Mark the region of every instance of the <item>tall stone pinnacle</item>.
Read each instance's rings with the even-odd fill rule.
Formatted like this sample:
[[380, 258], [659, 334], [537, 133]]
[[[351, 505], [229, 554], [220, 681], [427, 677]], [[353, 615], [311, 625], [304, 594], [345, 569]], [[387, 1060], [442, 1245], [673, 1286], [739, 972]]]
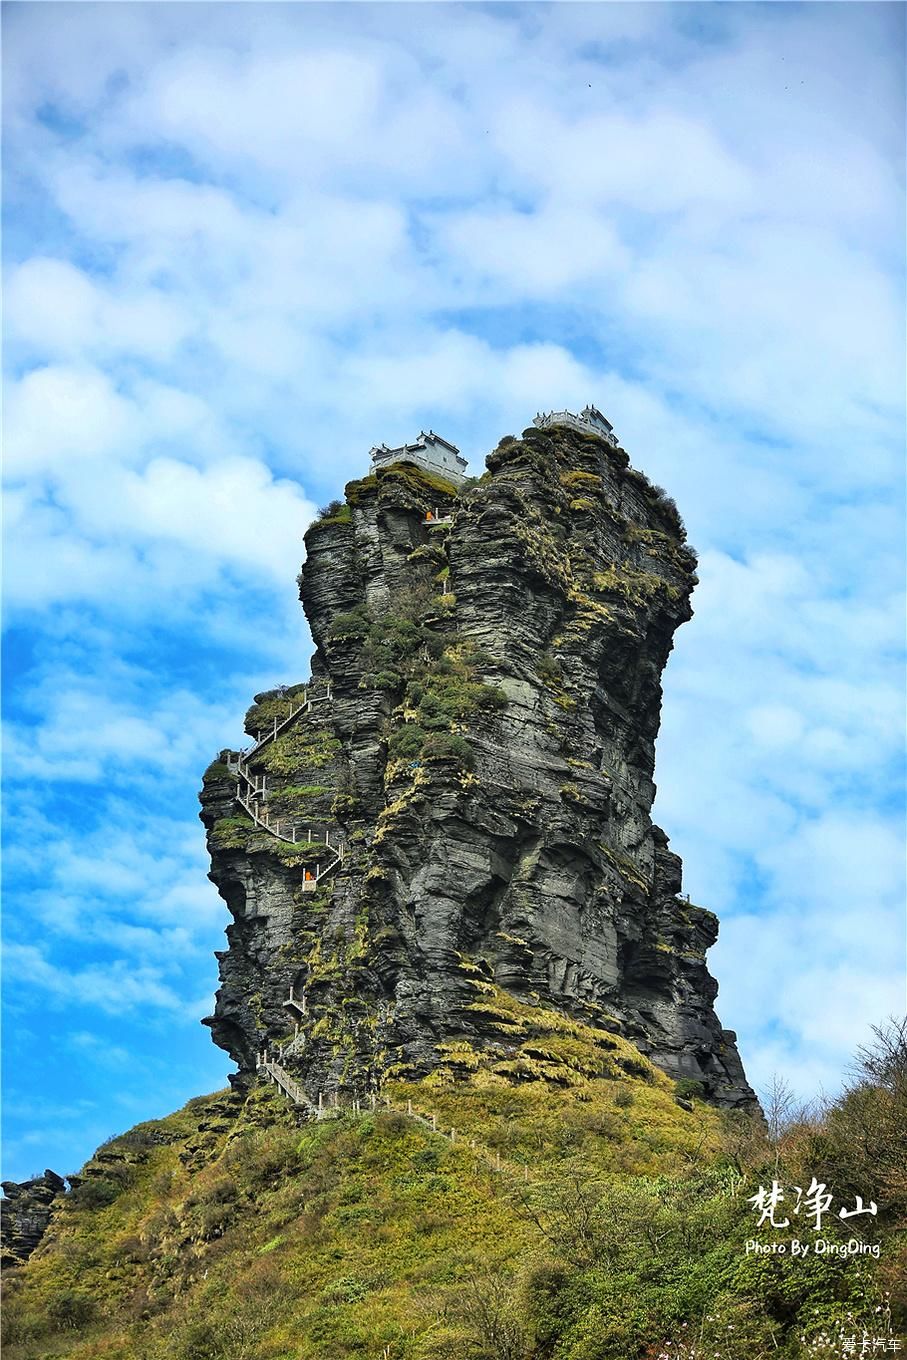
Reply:
[[555, 424], [501, 440], [481, 478], [457, 488], [435, 473], [403, 461], [385, 465], [347, 487], [345, 501], [309, 528], [300, 587], [315, 646], [311, 683], [257, 696], [246, 727], [259, 744], [246, 756], [227, 751], [207, 772], [202, 797], [214, 879], [232, 915], [211, 1032], [238, 1064], [237, 1085], [251, 1080], [261, 1048], [270, 1046], [308, 1092], [367, 1092], [388, 1076], [426, 1073], [459, 1045], [507, 1050], [507, 1022], [476, 1000], [483, 978], [529, 1004], [543, 1004], [627, 1037], [670, 1075], [698, 1079], [714, 1101], [729, 1106], [754, 1104], [730, 1031], [722, 1029], [712, 1006], [718, 989], [704, 956], [717, 935], [717, 918], [681, 895], [681, 863], [650, 816], [662, 675], [677, 627], [689, 618], [696, 563], [673, 502], [630, 467], [624, 450], [591, 431]]

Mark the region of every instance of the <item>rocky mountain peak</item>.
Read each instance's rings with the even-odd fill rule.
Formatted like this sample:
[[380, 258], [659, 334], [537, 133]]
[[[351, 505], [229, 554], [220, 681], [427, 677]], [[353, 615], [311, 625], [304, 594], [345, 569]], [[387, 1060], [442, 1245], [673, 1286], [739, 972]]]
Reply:
[[211, 1032], [239, 1065], [234, 1084], [247, 1085], [266, 1046], [309, 1094], [348, 1095], [377, 1089], [386, 1077], [467, 1070], [476, 1051], [496, 1061], [502, 1081], [531, 1078], [516, 1062], [512, 1014], [495, 1000], [503, 992], [530, 1006], [546, 1006], [629, 1040], [672, 1076], [694, 1079], [721, 1105], [752, 1104], [731, 1031], [721, 1030], [704, 953], [718, 935], [715, 916], [681, 896], [681, 863], [650, 816], [662, 677], [676, 627], [689, 618], [696, 563], [673, 501], [631, 467], [625, 450], [592, 432], [557, 424], [500, 440], [482, 477], [457, 486], [404, 460], [375, 468], [309, 527], [299, 591], [316, 646], [311, 681], [257, 696], [246, 721], [255, 745], [244, 753], [225, 751], [206, 773], [201, 801], [215, 881], [232, 915]]

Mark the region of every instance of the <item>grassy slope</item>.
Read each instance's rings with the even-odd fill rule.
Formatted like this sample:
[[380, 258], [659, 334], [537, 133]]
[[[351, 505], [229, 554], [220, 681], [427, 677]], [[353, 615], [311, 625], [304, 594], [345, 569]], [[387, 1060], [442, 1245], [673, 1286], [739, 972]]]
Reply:
[[704, 1105], [680, 1109], [668, 1080], [622, 1039], [488, 992], [481, 1003], [509, 1037], [509, 1051], [479, 1055], [464, 1044], [449, 1050], [446, 1063], [428, 1079], [388, 1087], [393, 1104], [435, 1112], [440, 1128], [457, 1127], [455, 1143], [391, 1109], [299, 1127], [277, 1091], [258, 1088], [245, 1102], [224, 1093], [198, 1099], [167, 1119], [139, 1126], [99, 1151], [39, 1252], [14, 1281], [6, 1311], [7, 1359], [242, 1360], [325, 1360], [352, 1355], [397, 1360], [525, 1360], [624, 1360], [661, 1353], [661, 1342], [704, 1328], [713, 1355], [799, 1354], [802, 1326], [863, 1313], [876, 1302], [866, 1260], [799, 1263], [747, 1259], [740, 1249], [754, 1224], [744, 1196], [754, 1192], [720, 1154], [720, 1116]]

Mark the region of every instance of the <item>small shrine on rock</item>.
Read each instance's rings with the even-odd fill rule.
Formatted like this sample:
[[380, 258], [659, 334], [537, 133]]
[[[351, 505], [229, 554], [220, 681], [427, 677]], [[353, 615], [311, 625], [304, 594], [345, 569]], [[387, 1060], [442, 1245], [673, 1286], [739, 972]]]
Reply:
[[574, 428], [586, 433], [593, 433], [615, 447], [619, 444], [611, 424], [597, 408], [588, 404], [578, 416], [566, 410], [537, 414], [533, 421], [534, 425], [541, 428], [563, 425]]
[[409, 462], [444, 477], [456, 486], [461, 486], [466, 479], [467, 460], [461, 456], [458, 448], [430, 430], [426, 434], [423, 430], [416, 441], [392, 448], [385, 444], [374, 446], [370, 451], [373, 468], [377, 469], [401, 461]]

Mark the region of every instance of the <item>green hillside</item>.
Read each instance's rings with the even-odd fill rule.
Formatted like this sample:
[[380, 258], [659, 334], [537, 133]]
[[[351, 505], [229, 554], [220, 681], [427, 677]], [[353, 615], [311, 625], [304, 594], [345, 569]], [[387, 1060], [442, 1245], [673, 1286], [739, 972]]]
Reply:
[[[200, 1097], [166, 1119], [142, 1124], [98, 1149], [29, 1265], [10, 1272], [4, 1319], [7, 1360], [338, 1360], [629, 1360], [662, 1357], [830, 1356], [845, 1353], [818, 1339], [862, 1332], [888, 1339], [902, 1312], [904, 1173], [897, 1139], [903, 1136], [904, 1088], [883, 1071], [866, 1072], [854, 1091], [821, 1121], [793, 1123], [773, 1145], [761, 1122], [719, 1114], [695, 1098], [678, 1105], [673, 1084], [624, 1040], [499, 995], [488, 1002], [521, 1040], [518, 1056], [501, 1062], [464, 1044], [449, 1048], [444, 1065], [421, 1082], [389, 1084], [379, 1106], [303, 1125], [274, 1087]], [[747, 1199], [774, 1179], [790, 1186], [809, 1169], [835, 1189], [836, 1204], [858, 1192], [882, 1202], [880, 1217], [823, 1221], [823, 1239], [883, 1241], [881, 1256], [828, 1254], [799, 1260], [745, 1253], [745, 1240], [788, 1241], [792, 1232], [754, 1231], [757, 1215]], [[794, 1235], [816, 1237], [805, 1224]]]

